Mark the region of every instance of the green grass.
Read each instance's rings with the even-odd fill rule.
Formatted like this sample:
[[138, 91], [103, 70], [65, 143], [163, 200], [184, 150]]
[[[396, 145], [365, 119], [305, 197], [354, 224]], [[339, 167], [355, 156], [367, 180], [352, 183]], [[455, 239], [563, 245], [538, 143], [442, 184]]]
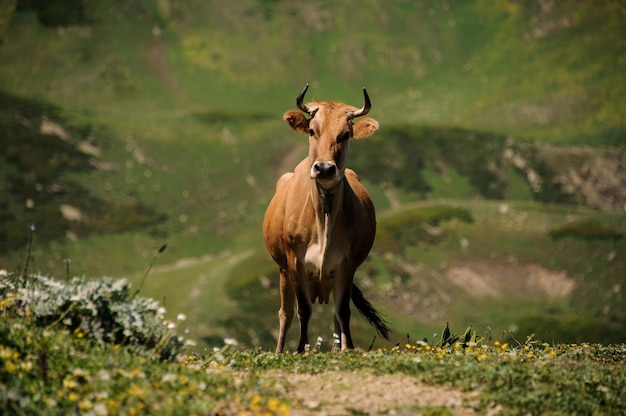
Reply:
[[[288, 353], [277, 356], [261, 349], [239, 349], [228, 345], [199, 353], [180, 350], [163, 361], [161, 340], [176, 340], [177, 336], [152, 301], [144, 298], [133, 298], [116, 291], [119, 283], [104, 279], [84, 285], [78, 279], [64, 284], [33, 276], [25, 284], [3, 273], [0, 300], [0, 335], [0, 400], [8, 414], [173, 414], [204, 414], [208, 413], [288, 415], [292, 412], [349, 409], [345, 403], [325, 394], [315, 405], [304, 399], [299, 387], [288, 382], [293, 377], [307, 375], [326, 384], [333, 373], [355, 379], [374, 381], [386, 375], [405, 376], [423, 386], [439, 386], [439, 395], [464, 394], [463, 404], [421, 405], [420, 410], [448, 414], [461, 406], [479, 413], [494, 410], [499, 414], [620, 414], [626, 410], [626, 381], [622, 367], [626, 352], [624, 344], [605, 346], [594, 344], [557, 344], [529, 339], [522, 341], [500, 338], [489, 332], [484, 336], [469, 329], [462, 336], [451, 332], [447, 325], [440, 338], [429, 342], [408, 340], [394, 347], [336, 353], [321, 352], [318, 344], [303, 355]], [[46, 309], [36, 297], [29, 297], [29, 291], [41, 289], [41, 284], [51, 284], [63, 294], [66, 290], [96, 288], [88, 294], [79, 290], [67, 304]], [[117, 330], [111, 326], [111, 333], [99, 332], [99, 328], [114, 318], [118, 325], [127, 326], [125, 319], [108, 313], [126, 307], [133, 328], [144, 330], [138, 317], [156, 319], [144, 338], [138, 333], [124, 332], [128, 337], [109, 336]], [[419, 403], [406, 396], [400, 402], [384, 402], [384, 412], [415, 410]], [[386, 389], [394, 386], [380, 386], [378, 393], [384, 400]], [[144, 339], [155, 339], [158, 344], [144, 344]], [[360, 406], [359, 411], [368, 412], [369, 408]], [[111, 303], [100, 303], [108, 298]]]

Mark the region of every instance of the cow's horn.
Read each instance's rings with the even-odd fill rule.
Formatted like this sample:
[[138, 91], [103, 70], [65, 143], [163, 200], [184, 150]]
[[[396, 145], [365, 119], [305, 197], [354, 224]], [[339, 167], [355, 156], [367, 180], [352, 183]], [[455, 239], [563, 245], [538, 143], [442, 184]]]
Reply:
[[307, 83], [304, 88], [297, 97], [296, 102], [298, 108], [302, 111], [310, 115], [310, 111], [307, 106], [303, 102], [304, 97], [308, 89], [309, 85], [308, 83]]
[[363, 88], [363, 91], [365, 103], [363, 107], [361, 109], [357, 110], [351, 114], [348, 118], [350, 119], [358, 117], [365, 115], [370, 111], [371, 107], [371, 103], [370, 99], [366, 90], [366, 88]]

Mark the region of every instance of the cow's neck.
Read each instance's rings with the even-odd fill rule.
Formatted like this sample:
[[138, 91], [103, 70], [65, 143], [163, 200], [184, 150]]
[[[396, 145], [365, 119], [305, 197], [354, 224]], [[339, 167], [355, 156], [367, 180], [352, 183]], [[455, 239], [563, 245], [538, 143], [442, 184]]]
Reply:
[[317, 181], [315, 182], [319, 197], [322, 203], [322, 212], [325, 216], [329, 216], [332, 214], [334, 203], [335, 197], [339, 187], [343, 184], [343, 177], [338, 183], [327, 189], [320, 185]]
[[329, 188], [325, 188], [315, 181], [315, 188], [312, 193], [313, 206], [315, 207], [315, 214], [317, 234], [322, 260], [319, 269], [319, 279], [322, 280], [324, 275], [324, 264], [329, 246], [333, 227], [334, 219], [341, 205], [343, 190], [344, 177], [338, 183]]

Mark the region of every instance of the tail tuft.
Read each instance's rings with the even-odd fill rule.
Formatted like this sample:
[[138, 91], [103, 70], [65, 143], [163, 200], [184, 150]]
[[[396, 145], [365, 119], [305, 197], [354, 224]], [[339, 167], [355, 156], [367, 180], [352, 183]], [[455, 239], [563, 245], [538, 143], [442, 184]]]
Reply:
[[388, 326], [386, 321], [382, 318], [381, 314], [377, 311], [369, 301], [364, 298], [363, 294], [357, 286], [353, 284], [351, 298], [356, 308], [368, 321], [376, 330], [380, 336], [389, 341], [389, 337], [391, 330]]

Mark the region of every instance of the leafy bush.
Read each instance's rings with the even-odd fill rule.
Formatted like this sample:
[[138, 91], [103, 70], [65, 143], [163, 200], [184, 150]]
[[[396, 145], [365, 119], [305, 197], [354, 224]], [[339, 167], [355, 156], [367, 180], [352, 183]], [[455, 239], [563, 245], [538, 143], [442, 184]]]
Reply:
[[623, 235], [621, 232], [614, 229], [597, 223], [598, 222], [583, 220], [585, 221], [576, 221], [553, 228], [549, 231], [549, 235], [555, 240], [566, 237], [572, 237], [584, 240], [611, 240], [616, 241], [622, 239]]
[[164, 359], [172, 359], [182, 350], [186, 343], [184, 339], [174, 333], [175, 324], [164, 319], [165, 310], [153, 299], [130, 295], [130, 285], [125, 279], [115, 280], [106, 277], [98, 280], [87, 281], [83, 278], [74, 278], [66, 283], [45, 276], [32, 276], [29, 280], [15, 279], [5, 273], [0, 279], [0, 310], [9, 315], [34, 318], [38, 326], [49, 327], [62, 325], [77, 336], [90, 338], [100, 343], [107, 343], [117, 345], [125, 345], [140, 352], [152, 352]]
[[89, 19], [86, 17], [83, 2], [74, 0], [48, 0], [44, 1], [30, 0], [19, 0], [16, 5], [17, 11], [36, 10], [39, 22], [46, 27], [56, 27], [89, 23]]

